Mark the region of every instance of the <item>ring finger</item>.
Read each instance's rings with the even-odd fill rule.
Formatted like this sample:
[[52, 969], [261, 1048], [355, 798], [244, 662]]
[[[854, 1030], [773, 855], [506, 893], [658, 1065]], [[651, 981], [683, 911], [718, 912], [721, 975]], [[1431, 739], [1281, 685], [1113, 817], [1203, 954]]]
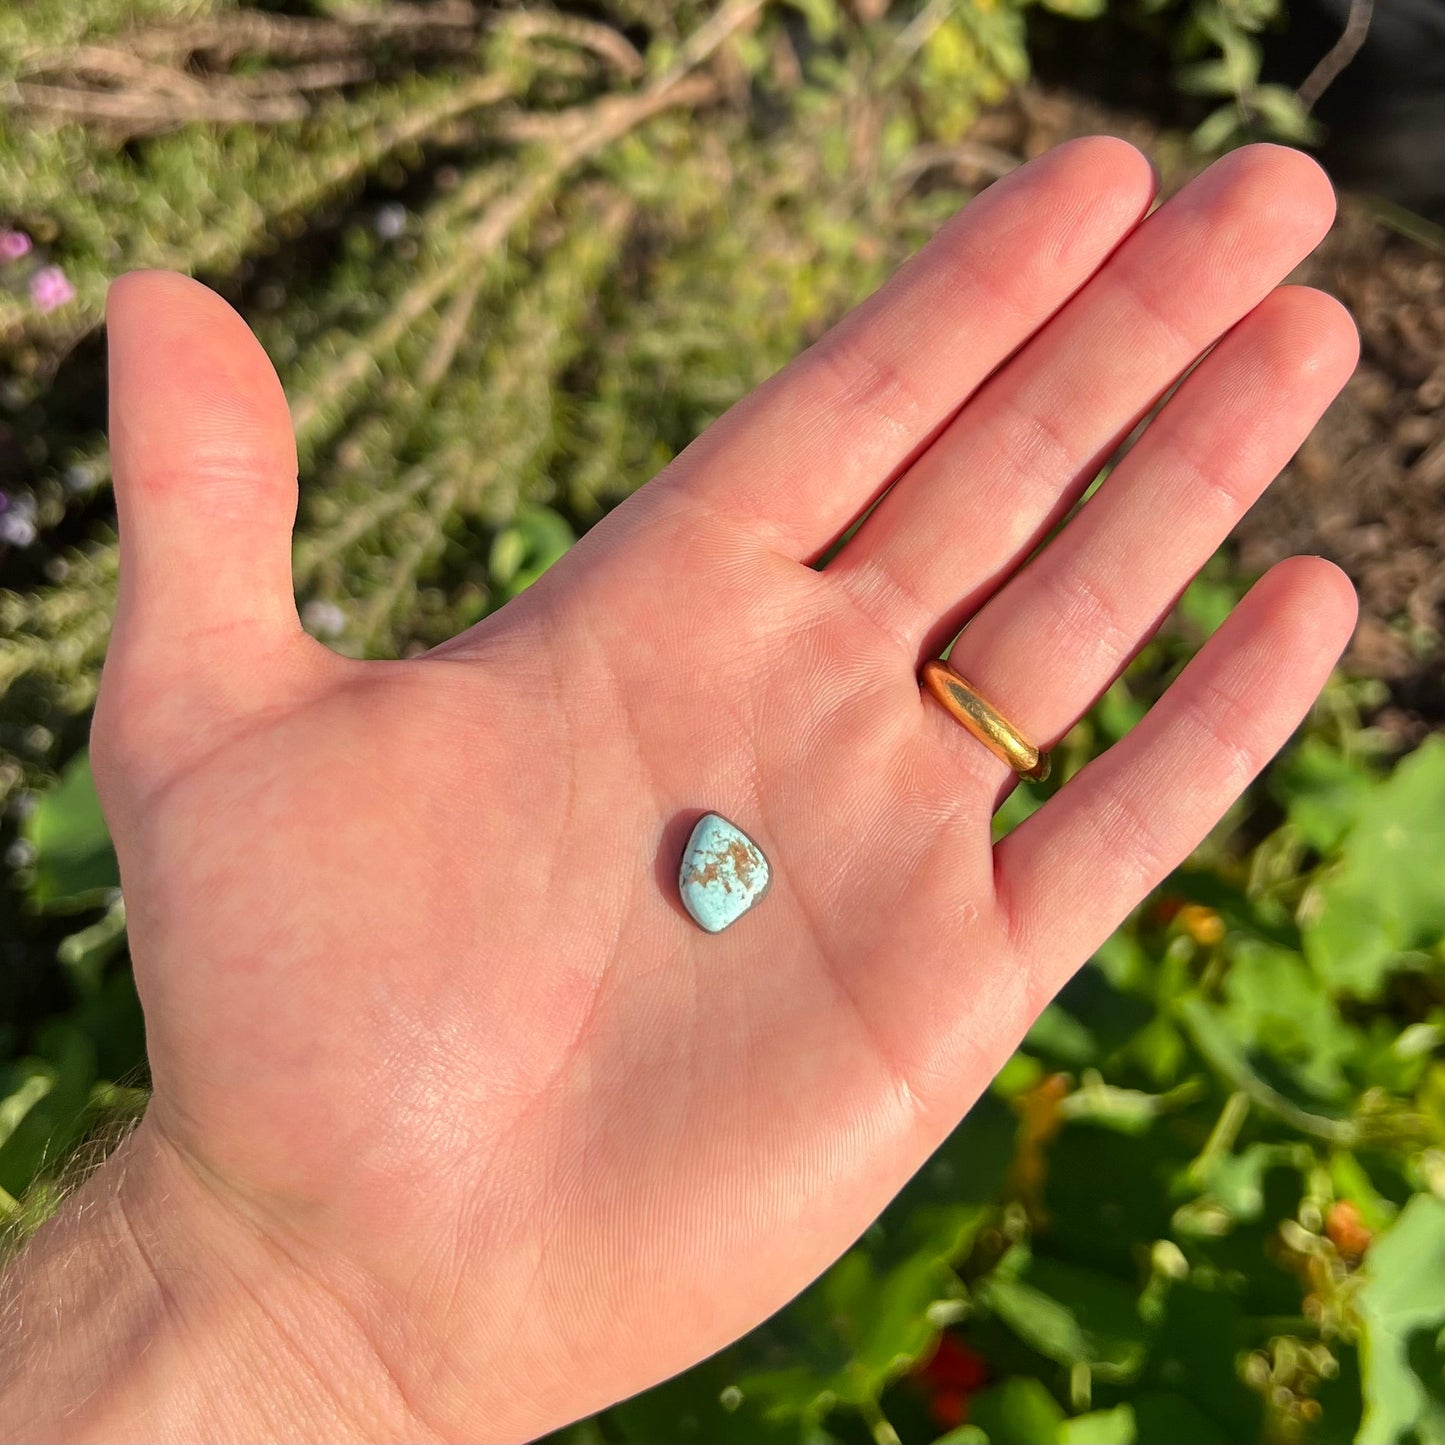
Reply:
[[[1342, 305], [1322, 293], [1292, 286], [1275, 292], [1229, 334], [1187, 379], [1078, 515], [971, 620], [950, 653], [950, 664], [978, 685], [993, 704], [1042, 747], [1051, 746], [1108, 686], [1155, 628], [1178, 595], [1295, 451], [1351, 372], [1359, 349], [1354, 324]], [[966, 752], [983, 774], [1007, 783], [1008, 769], [980, 747]], [[947, 746], [957, 747], [961, 729], [939, 709], [930, 707], [930, 722]]]

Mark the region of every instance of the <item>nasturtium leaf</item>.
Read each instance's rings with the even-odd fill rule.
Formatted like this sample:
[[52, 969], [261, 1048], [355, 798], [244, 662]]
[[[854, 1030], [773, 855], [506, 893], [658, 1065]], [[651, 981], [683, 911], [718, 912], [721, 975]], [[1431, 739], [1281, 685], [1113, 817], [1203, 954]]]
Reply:
[[1363, 1281], [1357, 1300], [1365, 1412], [1357, 1439], [1361, 1445], [1391, 1445], [1406, 1440], [1431, 1441], [1445, 1440], [1445, 1405], [1441, 1392], [1440, 1333], [1445, 1320], [1445, 1204], [1431, 1195], [1418, 1194], [1409, 1201], [1394, 1224], [1372, 1243], [1362, 1271]]
[[1174, 1208], [1169, 1196], [1174, 1181], [1187, 1166], [1195, 1151], [1160, 1119], [1145, 1131], [1132, 1136], [1092, 1122], [1068, 1121], [1048, 1147], [1043, 1203], [1048, 1217], [1048, 1246], [1050, 1254], [1097, 1268], [1117, 1278], [1134, 1280], [1138, 1269], [1134, 1254], [1140, 1242], [1167, 1237]]
[[1308, 736], [1281, 758], [1269, 776], [1269, 789], [1284, 806], [1287, 818], [1305, 842], [1323, 854], [1334, 849], [1353, 823], [1373, 780], [1364, 762], [1346, 756], [1322, 737]]
[[857, 1339], [849, 1369], [850, 1375], [865, 1382], [867, 1390], [876, 1393], [914, 1363], [931, 1347], [938, 1333], [928, 1314], [931, 1304], [950, 1295], [950, 1273], [929, 1257], [919, 1254], [874, 1280], [856, 1319]]
[[1345, 1102], [1353, 1092], [1342, 1066], [1357, 1046], [1357, 1032], [1343, 1021], [1318, 977], [1298, 953], [1243, 935], [1230, 939], [1225, 948], [1230, 967], [1224, 981], [1224, 1021], [1234, 1036], [1252, 1050], [1262, 1051], [1284, 1070], [1301, 1091], [1324, 1100]]
[[990, 1439], [986, 1432], [975, 1424], [963, 1424], [932, 1440], [931, 1445], [990, 1445]]
[[1302, 902], [1300, 919], [1306, 957], [1329, 988], [1369, 1000], [1378, 996], [1393, 966], [1406, 954], [1439, 946], [1445, 922], [1442, 876], [1445, 872], [1445, 817], [1442, 813], [1442, 794], [1445, 790], [1445, 739], [1436, 734], [1397, 766], [1390, 777], [1370, 788], [1342, 841], [1338, 860], [1326, 869]]
[[[1066, 1042], [1075, 1052], [1074, 1059], [1067, 1061], [1059, 1054], [1059, 1061], [1075, 1065], [1102, 1063], [1113, 1053], [1133, 1040], [1156, 1014], [1151, 1001], [1119, 986], [1097, 959], [1093, 963], [1080, 970], [1071, 978], [1057, 997], [1053, 1006], [1068, 1016], [1080, 1031]], [[1081, 1055], [1086, 1045], [1091, 1051], [1089, 1058]]]
[[[1203, 637], [1208, 637], [1221, 626], [1239, 602], [1241, 594], [1238, 578], [1220, 574], [1210, 566], [1193, 579], [1176, 604], [1180, 616], [1193, 625]], [[1177, 72], [1182, 89], [1192, 89], [1191, 79], [1196, 81], [1206, 76], [1212, 77], [1205, 91], [1221, 88], [1216, 72], [1222, 67], [1222, 62], [1205, 62], [1182, 69]]]
[[1057, 1445], [1059, 1427], [1064, 1417], [1064, 1411], [1046, 1387], [1036, 1379], [1017, 1375], [979, 1394], [971, 1402], [971, 1422], [977, 1425], [995, 1445]]
[[1137, 1438], [1135, 1414], [1131, 1406], [1125, 1403], [1108, 1410], [1095, 1411], [1065, 1420], [1060, 1424], [1057, 1434], [1058, 1445], [1135, 1445]]
[[20, 827], [33, 852], [33, 875], [27, 891], [31, 902], [42, 910], [71, 911], [96, 905], [120, 884], [118, 868], [93, 781], [88, 754], [82, 751], [66, 766], [57, 787], [42, 796]]
[[1203, 1287], [1190, 1278], [1170, 1286], [1159, 1323], [1151, 1335], [1148, 1362], [1140, 1394], [1132, 1395], [1140, 1441], [1168, 1441], [1172, 1445], [1236, 1445], [1257, 1438], [1262, 1418], [1261, 1399], [1245, 1384], [1238, 1371], [1238, 1360], [1248, 1349], [1263, 1343], [1263, 1328], [1244, 1313], [1240, 1296], [1228, 1289]]
[[1223, 1154], [1209, 1163], [1198, 1177], [1209, 1195], [1234, 1221], [1259, 1219], [1265, 1201], [1265, 1180], [1270, 1171], [1280, 1168], [1303, 1170], [1309, 1167], [1314, 1157], [1309, 1145], [1290, 1143], [1255, 1143], [1234, 1154]]
[[1152, 979], [1154, 964], [1140, 943], [1135, 930], [1127, 927], [1118, 931], [1100, 945], [1089, 966], [1102, 974], [1113, 988], [1123, 994], [1137, 994], [1146, 990]]
[[1145, 1445], [1166, 1442], [1170, 1445], [1239, 1445], [1242, 1440], [1255, 1438], [1253, 1434], [1247, 1437], [1232, 1433], [1211, 1416], [1194, 1401], [1182, 1395], [1164, 1391], [1150, 1391], [1135, 1397], [1133, 1403], [1137, 1439]]
[[1120, 678], [1098, 700], [1091, 715], [1091, 720], [1107, 742], [1117, 741], [1124, 736], [1140, 721], [1147, 711], [1147, 702], [1135, 694], [1126, 679]]
[[1137, 1292], [1124, 1282], [1103, 1273], [1035, 1255], [1016, 1276], [1000, 1269], [980, 1280], [975, 1289], [980, 1300], [1035, 1351], [1066, 1366], [1085, 1365], [1105, 1379], [1126, 1380], [1139, 1370], [1145, 1355], [1145, 1327], [1138, 1311]]

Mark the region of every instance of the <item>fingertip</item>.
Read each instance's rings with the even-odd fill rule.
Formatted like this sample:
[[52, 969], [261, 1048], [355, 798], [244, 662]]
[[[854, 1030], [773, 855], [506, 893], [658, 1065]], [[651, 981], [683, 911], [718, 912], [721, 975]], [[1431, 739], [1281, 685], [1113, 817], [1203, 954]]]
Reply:
[[1336, 391], [1343, 385], [1358, 363], [1360, 344], [1358, 328], [1350, 311], [1335, 297], [1308, 286], [1281, 286], [1269, 295], [1255, 313], [1265, 324], [1262, 332], [1270, 339], [1280, 371], [1305, 379], [1318, 376], [1328, 381]]
[[[178, 272], [138, 269], [113, 280], [106, 297], [112, 453], [118, 483], [161, 488], [205, 475], [234, 476], [250, 491], [257, 483], [295, 489], [296, 454], [288, 407], [273, 367], [243, 318], [212, 289]], [[214, 498], [225, 498], [225, 486], [211, 491]]]
[[1285, 218], [1315, 243], [1328, 231], [1335, 218], [1337, 202], [1333, 184], [1321, 165], [1299, 149], [1271, 143], [1256, 143], [1242, 147], [1217, 161], [1206, 174], [1227, 188], [1237, 204], [1255, 211], [1265, 219]]
[[1122, 138], [1107, 134], [1095, 134], [1064, 142], [1039, 159], [1073, 172], [1101, 205], [1123, 211], [1129, 224], [1134, 223], [1147, 212], [1158, 190], [1158, 173], [1150, 160], [1135, 146]]
[[1129, 185], [1135, 189], [1152, 192], [1158, 181], [1158, 173], [1151, 160], [1136, 146], [1121, 137], [1105, 133], [1096, 133], [1061, 143], [1054, 151], [1072, 163], [1087, 166], [1109, 176], [1122, 186]]
[[[1015, 198], [1004, 204], [1017, 209], [1018, 252], [1021, 258], [1034, 249], [1036, 262], [1051, 275], [1078, 275], [1081, 282], [1098, 267], [1150, 210], [1158, 186], [1152, 165], [1134, 145], [1112, 135], [1094, 135], [1063, 142], [1015, 171], [999, 185]], [[1042, 245], [1032, 248], [1024, 243], [1024, 236], [1042, 239]], [[1031, 290], [1039, 281], [1036, 276], [1023, 283]]]
[[137, 313], [143, 314], [158, 306], [170, 311], [178, 307], [233, 310], [217, 294], [203, 284], [182, 273], [159, 268], [139, 268], [119, 275], [111, 281], [107, 290], [105, 309], [107, 323], [124, 322]]
[[1318, 555], [1295, 555], [1275, 564], [1256, 587], [1268, 589], [1268, 600], [1273, 603], [1284, 621], [1314, 642], [1319, 652], [1327, 654], [1331, 663], [1343, 650], [1352, 635], [1358, 619], [1358, 597], [1353, 582], [1343, 569], [1330, 560]]

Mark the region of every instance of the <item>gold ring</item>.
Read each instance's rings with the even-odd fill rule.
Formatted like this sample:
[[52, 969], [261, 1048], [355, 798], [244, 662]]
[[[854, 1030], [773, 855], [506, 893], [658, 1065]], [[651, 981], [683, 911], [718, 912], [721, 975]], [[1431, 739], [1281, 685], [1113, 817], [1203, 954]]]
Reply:
[[980, 695], [973, 685], [940, 659], [923, 664], [921, 682], [946, 710], [979, 741], [1023, 778], [1040, 781], [1048, 777], [1050, 766], [1049, 755], [1028, 742], [1019, 731]]

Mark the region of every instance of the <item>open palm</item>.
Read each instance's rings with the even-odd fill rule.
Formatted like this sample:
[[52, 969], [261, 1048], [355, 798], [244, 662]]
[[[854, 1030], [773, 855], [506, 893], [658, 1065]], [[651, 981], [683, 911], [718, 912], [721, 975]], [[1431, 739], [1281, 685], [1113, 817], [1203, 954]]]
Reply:
[[[1289, 734], [1320, 686], [1352, 626], [1349, 584], [1325, 562], [1297, 559], [1265, 578], [1146, 720], [994, 849], [989, 820], [1011, 774], [918, 689], [917, 669], [967, 623], [953, 662], [1042, 746], [1055, 741], [1104, 689], [1308, 430], [1354, 363], [1352, 324], [1328, 297], [1274, 287], [1329, 226], [1331, 192], [1310, 161], [1269, 147], [1235, 153], [1146, 220], [1153, 178], [1122, 142], [1092, 139], [1058, 149], [989, 190], [841, 326], [738, 406], [513, 604], [426, 657], [390, 664], [339, 659], [300, 631], [288, 572], [296, 462], [283, 396], [259, 346], [222, 301], [179, 276], [137, 273], [111, 292], [112, 439], [123, 548], [121, 605], [93, 740], [97, 773], [118, 844], [156, 1087], [144, 1143], [229, 1232], [250, 1276], [287, 1281], [269, 1308], [287, 1350], [361, 1429], [352, 1390], [382, 1380], [367, 1430], [523, 1439], [643, 1387], [726, 1343], [778, 1307], [850, 1243], [966, 1110], [1050, 996], [1148, 890], [1182, 859]], [[775, 871], [770, 896], [725, 933], [705, 935], [680, 907], [675, 878], [686, 835], [704, 810], [722, 813], [762, 845]], [[1023, 564], [1146, 411], [1226, 331], [1099, 491], [1046, 549]], [[828, 567], [813, 565], [880, 495], [879, 505]]]

